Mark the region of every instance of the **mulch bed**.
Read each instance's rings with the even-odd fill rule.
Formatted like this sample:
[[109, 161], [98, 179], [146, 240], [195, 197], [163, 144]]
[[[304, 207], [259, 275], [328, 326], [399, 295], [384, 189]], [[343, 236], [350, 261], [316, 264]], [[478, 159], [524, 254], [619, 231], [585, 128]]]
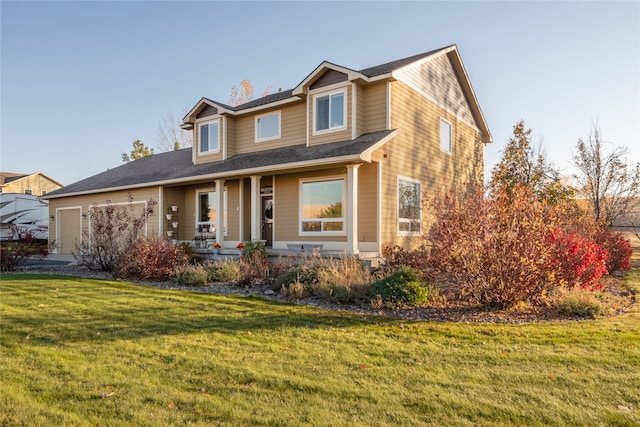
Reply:
[[[337, 310], [342, 310], [361, 314], [374, 315], [411, 320], [428, 321], [509, 324], [518, 324], [585, 320], [584, 317], [570, 316], [560, 312], [552, 307], [524, 305], [508, 309], [497, 309], [473, 303], [466, 299], [460, 299], [456, 289], [452, 286], [440, 288], [438, 294], [428, 307], [411, 307], [392, 310], [380, 309], [365, 305], [336, 304], [320, 298], [310, 298], [294, 301], [285, 300], [272, 284], [262, 284], [244, 285], [224, 283], [217, 283], [202, 287], [192, 287], [182, 286], [173, 282], [151, 282], [131, 281], [138, 284], [166, 289], [183, 290], [226, 295], [258, 296], [266, 299]], [[112, 274], [94, 270], [78, 265], [71, 264], [62, 266], [29, 266], [20, 268], [18, 273], [52, 274], [113, 280]], [[603, 280], [603, 290], [619, 297], [624, 301], [612, 315], [619, 315], [628, 311], [635, 302], [635, 295], [620, 279], [610, 277]]]

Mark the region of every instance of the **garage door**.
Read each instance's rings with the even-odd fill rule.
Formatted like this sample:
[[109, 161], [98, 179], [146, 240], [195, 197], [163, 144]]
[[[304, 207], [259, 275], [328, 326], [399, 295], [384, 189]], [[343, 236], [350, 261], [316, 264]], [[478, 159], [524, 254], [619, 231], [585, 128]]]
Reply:
[[69, 209], [58, 210], [58, 222], [57, 244], [59, 247], [59, 253], [67, 255], [73, 254], [76, 250], [81, 241], [81, 208], [73, 208]]

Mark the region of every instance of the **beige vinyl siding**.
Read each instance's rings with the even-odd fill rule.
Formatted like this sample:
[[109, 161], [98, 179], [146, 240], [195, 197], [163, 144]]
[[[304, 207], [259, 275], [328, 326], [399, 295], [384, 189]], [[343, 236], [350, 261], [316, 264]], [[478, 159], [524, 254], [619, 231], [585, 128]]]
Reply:
[[457, 75], [449, 58], [447, 55], [442, 55], [421, 64], [414, 64], [396, 72], [394, 76], [405, 83], [419, 93], [428, 98], [435, 103], [471, 126], [476, 126], [476, 124], [471, 108], [460, 84], [453, 84], [459, 82]]
[[371, 132], [386, 129], [387, 123], [387, 81], [381, 81], [367, 86], [362, 96], [358, 96], [358, 103], [363, 109], [358, 108], [358, 122], [362, 123], [363, 133]]
[[358, 84], [354, 86], [356, 93], [356, 116], [357, 114], [356, 123], [356, 136], [361, 135], [366, 132], [365, 114], [366, 110], [366, 89], [361, 85]]
[[314, 118], [315, 96], [326, 93], [324, 91], [316, 92], [308, 96], [310, 97], [309, 106], [309, 114], [308, 118], [309, 122], [309, 146], [317, 145], [334, 142], [351, 140], [352, 136], [351, 132], [352, 126], [352, 86], [348, 84], [348, 86], [333, 88], [326, 92], [331, 92], [344, 90], [346, 97], [346, 103], [345, 107], [346, 111], [346, 117], [345, 122], [346, 126], [344, 130], [334, 131], [328, 131], [315, 135], [314, 134]]
[[41, 196], [45, 194], [61, 188], [62, 186], [39, 173], [29, 175], [22, 178], [11, 181], [2, 186], [2, 193], [15, 193], [24, 194], [26, 190], [31, 190], [31, 194], [34, 196]]
[[[302, 101], [269, 110], [262, 110], [258, 113], [254, 114], [246, 115], [236, 118], [236, 128], [233, 140], [229, 140], [235, 154], [253, 152], [287, 146], [305, 144], [305, 140], [306, 124], [305, 125], [306, 102]], [[257, 115], [260, 115], [280, 111], [281, 129], [280, 138], [258, 142], [255, 141], [255, 120]]]
[[239, 153], [237, 145], [237, 132], [238, 128], [237, 123], [237, 119], [234, 117], [225, 117], [226, 129], [226, 139], [225, 143], [226, 153], [227, 159]]
[[274, 216], [276, 223], [274, 240], [283, 241], [307, 241], [346, 242], [346, 236], [299, 236], [299, 229], [300, 225], [299, 216], [299, 180], [303, 178], [321, 178], [325, 176], [343, 176], [346, 180], [346, 168], [342, 167], [327, 170], [288, 174], [276, 176], [274, 188], [275, 194], [275, 211]]
[[378, 202], [377, 198], [378, 192], [378, 180], [377, 163], [364, 163], [358, 170], [358, 242], [376, 242], [378, 237], [377, 234], [377, 222]]
[[[399, 129], [396, 138], [372, 156], [383, 161], [382, 208], [382, 242], [401, 245], [407, 244], [414, 245], [421, 243], [419, 237], [397, 236], [397, 176], [420, 180], [423, 194], [433, 195], [448, 189], [453, 185], [463, 185], [471, 180], [481, 180], [483, 173], [483, 146], [480, 142], [479, 133], [464, 122], [444, 110], [400, 81], [392, 82], [391, 92], [392, 100], [391, 127]], [[440, 118], [444, 118], [452, 124], [452, 153], [447, 153], [440, 150]], [[422, 223], [422, 231], [426, 232], [428, 225], [423, 212]]]

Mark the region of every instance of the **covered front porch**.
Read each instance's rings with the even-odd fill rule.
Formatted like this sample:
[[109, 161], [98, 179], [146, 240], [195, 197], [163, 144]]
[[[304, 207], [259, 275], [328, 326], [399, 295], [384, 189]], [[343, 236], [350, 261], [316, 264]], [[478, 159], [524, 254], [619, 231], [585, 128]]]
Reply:
[[[349, 255], [363, 257], [379, 256], [379, 234], [378, 193], [375, 167], [358, 163], [323, 169], [303, 171], [298, 170], [276, 174], [237, 176], [164, 187], [161, 193], [160, 209], [163, 214], [160, 226], [161, 232], [174, 241], [190, 244], [198, 254], [211, 258], [239, 255], [238, 245], [248, 242], [262, 242], [272, 256], [295, 256], [311, 253], [315, 250], [326, 256]], [[369, 178], [363, 188], [360, 172], [364, 168]], [[359, 227], [364, 217], [367, 225], [364, 230]], [[362, 201], [368, 202], [365, 210], [359, 209]], [[367, 195], [362, 197], [363, 189]]]

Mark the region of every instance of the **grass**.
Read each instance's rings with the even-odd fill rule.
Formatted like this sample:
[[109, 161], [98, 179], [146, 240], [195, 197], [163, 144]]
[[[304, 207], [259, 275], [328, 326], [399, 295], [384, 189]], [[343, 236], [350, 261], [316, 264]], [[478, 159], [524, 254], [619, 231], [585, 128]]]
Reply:
[[[465, 324], [406, 321], [365, 316], [236, 296], [231, 297], [159, 289], [119, 282], [51, 276], [4, 274], [0, 284], [1, 331], [0, 362], [0, 425], [147, 426], [196, 425], [316, 425], [320, 426], [451, 425], [640, 425], [640, 310], [637, 305], [626, 315], [590, 321], [519, 325]], [[640, 272], [636, 269], [626, 278], [636, 291], [640, 289]]]

